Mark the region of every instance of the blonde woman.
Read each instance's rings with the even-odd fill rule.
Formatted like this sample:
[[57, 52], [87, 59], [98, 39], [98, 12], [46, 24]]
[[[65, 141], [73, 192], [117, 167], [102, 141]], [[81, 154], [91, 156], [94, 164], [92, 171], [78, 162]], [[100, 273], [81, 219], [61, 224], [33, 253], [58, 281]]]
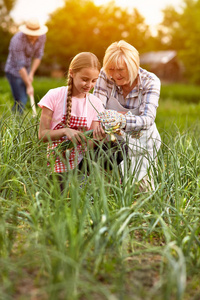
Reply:
[[[134, 180], [139, 182], [143, 181], [146, 187], [150, 185], [154, 190], [154, 183], [152, 178], [148, 177], [150, 167], [154, 162], [161, 143], [160, 136], [155, 123], [156, 114], [160, 93], [160, 80], [156, 75], [145, 70], [140, 67], [139, 54], [136, 48], [122, 40], [121, 41], [112, 43], [107, 49], [103, 61], [103, 67], [100, 72], [98, 79], [94, 88], [94, 95], [101, 99], [104, 106], [109, 112], [107, 115], [103, 112], [101, 120], [106, 128], [115, 126], [121, 120], [120, 124], [123, 134], [123, 139], [128, 142], [129, 150], [129, 156], [131, 163], [131, 171], [134, 175]], [[99, 135], [104, 132], [99, 129]], [[123, 171], [124, 162], [121, 165]], [[122, 138], [116, 135], [119, 140]]]

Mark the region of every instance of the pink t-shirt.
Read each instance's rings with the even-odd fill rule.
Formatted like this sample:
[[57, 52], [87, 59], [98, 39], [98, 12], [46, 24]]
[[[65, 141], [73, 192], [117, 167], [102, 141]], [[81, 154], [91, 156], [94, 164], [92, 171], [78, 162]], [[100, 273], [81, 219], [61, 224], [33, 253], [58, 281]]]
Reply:
[[[89, 130], [93, 121], [98, 121], [97, 116], [99, 111], [100, 112], [101, 112], [105, 110], [102, 103], [100, 99], [95, 96], [95, 95], [88, 93], [88, 95], [87, 99], [85, 98], [80, 98], [72, 97], [72, 107], [71, 114], [72, 116], [87, 117], [87, 126]], [[51, 129], [54, 129], [57, 124], [61, 122], [63, 114], [66, 113], [66, 105], [64, 108], [64, 101], [66, 96], [66, 92], [67, 88], [63, 86], [64, 87], [60, 87], [53, 89], [49, 90], [45, 96], [39, 101], [38, 106], [42, 108], [45, 107], [53, 111], [53, 115], [51, 125]]]

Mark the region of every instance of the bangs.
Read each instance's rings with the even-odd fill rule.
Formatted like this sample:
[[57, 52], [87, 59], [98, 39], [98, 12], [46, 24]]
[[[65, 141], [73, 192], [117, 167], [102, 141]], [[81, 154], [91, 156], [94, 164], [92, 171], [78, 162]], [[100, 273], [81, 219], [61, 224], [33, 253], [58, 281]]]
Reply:
[[114, 68], [114, 69], [118, 69], [123, 68], [125, 63], [129, 75], [130, 83], [131, 84], [133, 83], [136, 78], [138, 74], [139, 68], [139, 53], [136, 48], [126, 42], [122, 40], [121, 41], [112, 43], [107, 49], [103, 60], [103, 68], [107, 76], [109, 77], [109, 69]]
[[104, 57], [103, 66], [105, 72], [108, 73], [110, 68], [118, 68], [116, 69], [120, 68], [123, 64], [123, 61], [125, 61], [123, 56], [122, 53], [113, 53], [112, 55], [107, 58], [106, 56]]

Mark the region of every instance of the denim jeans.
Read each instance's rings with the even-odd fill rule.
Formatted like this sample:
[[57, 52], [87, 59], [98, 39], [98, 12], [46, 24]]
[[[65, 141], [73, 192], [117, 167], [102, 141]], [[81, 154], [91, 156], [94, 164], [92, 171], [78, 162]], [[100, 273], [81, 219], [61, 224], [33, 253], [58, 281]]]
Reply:
[[12, 111], [15, 112], [23, 113], [24, 108], [27, 102], [28, 97], [27, 96], [26, 90], [26, 86], [24, 82], [21, 77], [17, 77], [7, 72], [5, 73], [11, 88], [12, 93], [15, 102], [13, 108], [12, 106]]

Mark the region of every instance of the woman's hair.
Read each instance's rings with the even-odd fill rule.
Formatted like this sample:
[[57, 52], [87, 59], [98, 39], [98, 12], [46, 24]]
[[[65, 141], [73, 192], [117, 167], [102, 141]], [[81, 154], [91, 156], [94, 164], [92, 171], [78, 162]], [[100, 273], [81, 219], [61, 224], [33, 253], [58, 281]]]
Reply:
[[[92, 68], [96, 69], [100, 71], [101, 67], [100, 63], [97, 57], [93, 53], [89, 52], [82, 52], [78, 54], [72, 59], [72, 60], [70, 64], [69, 69], [75, 73], [79, 72], [81, 69], [86, 68]], [[72, 97], [73, 79], [71, 75], [69, 70], [68, 74], [67, 84], [68, 84], [67, 104], [67, 107], [66, 124], [68, 128], [70, 125], [71, 110], [72, 104]]]
[[130, 80], [130, 85], [132, 85], [138, 74], [139, 66], [140, 63], [139, 58], [139, 53], [136, 48], [131, 45], [123, 40], [118, 41], [120, 42], [115, 42], [110, 45], [107, 49], [103, 60], [103, 68], [106, 73], [107, 76], [110, 77], [109, 72], [109, 68], [112, 66], [117, 67], [119, 66], [121, 61], [124, 60], [125, 63], [127, 67]]

